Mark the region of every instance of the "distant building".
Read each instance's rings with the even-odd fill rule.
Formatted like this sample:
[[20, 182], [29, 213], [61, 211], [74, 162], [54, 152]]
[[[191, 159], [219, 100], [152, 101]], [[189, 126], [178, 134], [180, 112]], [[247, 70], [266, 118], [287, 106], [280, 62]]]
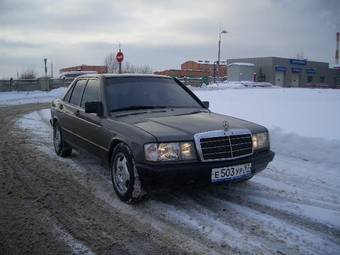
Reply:
[[245, 63], [236, 62], [228, 64], [228, 81], [254, 81], [255, 77], [255, 65], [251, 63]]
[[250, 63], [255, 65], [256, 80], [259, 81], [269, 82], [278, 86], [291, 87], [310, 87], [314, 88], [321, 87], [329, 87], [331, 88], [340, 87], [340, 71], [333, 68], [329, 68], [329, 64], [323, 62], [311, 61], [304, 59], [293, 59], [274, 57], [260, 57], [256, 58], [250, 58], [228, 59], [226, 63], [231, 64], [237, 62]]
[[83, 65], [79, 65], [81, 66], [76, 66], [63, 68], [59, 70], [59, 73], [62, 73], [76, 71], [93, 71], [99, 73], [107, 73], [108, 71], [107, 67], [105, 66], [95, 66]]
[[227, 69], [226, 65], [224, 65], [220, 64], [220, 65], [205, 63], [201, 63], [193, 61], [187, 61], [182, 64], [181, 65], [181, 69], [171, 69], [162, 71], [154, 72], [156, 74], [166, 75], [179, 78], [185, 78], [183, 77], [194, 78], [210, 78], [214, 76], [214, 72], [216, 77], [218, 77], [226, 79], [227, 75]]

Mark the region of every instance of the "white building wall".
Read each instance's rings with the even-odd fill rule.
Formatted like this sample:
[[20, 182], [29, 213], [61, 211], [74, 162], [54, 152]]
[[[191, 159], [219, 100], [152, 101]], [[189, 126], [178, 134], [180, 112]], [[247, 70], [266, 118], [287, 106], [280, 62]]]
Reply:
[[254, 64], [244, 63], [232, 63], [228, 65], [228, 81], [253, 81], [253, 76], [255, 72], [255, 68]]
[[239, 72], [240, 74], [239, 66], [235, 65], [230, 65], [232, 66], [228, 66], [228, 81], [239, 81]]

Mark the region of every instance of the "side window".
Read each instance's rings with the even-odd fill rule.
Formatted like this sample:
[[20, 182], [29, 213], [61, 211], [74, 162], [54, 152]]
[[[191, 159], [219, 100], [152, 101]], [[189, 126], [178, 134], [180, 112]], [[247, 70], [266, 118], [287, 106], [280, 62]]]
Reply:
[[79, 80], [75, 85], [70, 101], [70, 105], [71, 104], [79, 106], [83, 95], [84, 90], [87, 80]]
[[93, 80], [89, 80], [85, 89], [83, 97], [81, 104], [81, 107], [85, 108], [85, 102], [88, 102], [101, 101], [100, 98], [100, 90], [99, 81], [95, 79], [91, 79]]
[[63, 99], [64, 102], [69, 102], [70, 98], [71, 95], [73, 90], [74, 86], [73, 86], [69, 88]]

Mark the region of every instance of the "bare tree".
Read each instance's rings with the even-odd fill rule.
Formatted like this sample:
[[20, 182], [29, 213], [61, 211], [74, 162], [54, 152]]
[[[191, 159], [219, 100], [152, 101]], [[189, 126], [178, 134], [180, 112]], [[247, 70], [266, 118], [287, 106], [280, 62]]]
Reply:
[[142, 65], [137, 68], [139, 69], [138, 72], [141, 73], [149, 74], [153, 73], [153, 72], [152, 68], [148, 65]]
[[29, 69], [25, 71], [18, 77], [21, 79], [36, 79], [36, 74], [34, 70], [33, 69]]
[[[122, 65], [122, 73], [153, 73], [153, 71], [151, 67], [147, 65], [135, 65], [128, 62], [123, 62]], [[111, 53], [107, 55], [105, 59], [105, 66], [107, 66], [109, 74], [110, 73], [118, 73], [119, 71], [119, 64], [116, 59], [116, 55], [113, 53]]]
[[117, 62], [116, 57], [114, 53], [112, 53], [108, 54], [105, 58], [105, 65], [108, 69], [108, 72], [111, 73], [118, 73], [119, 67], [119, 63]]

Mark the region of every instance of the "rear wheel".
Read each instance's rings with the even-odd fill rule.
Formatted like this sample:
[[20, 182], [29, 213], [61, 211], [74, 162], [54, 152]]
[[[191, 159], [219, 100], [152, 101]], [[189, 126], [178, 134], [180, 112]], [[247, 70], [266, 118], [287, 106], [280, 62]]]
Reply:
[[133, 158], [132, 154], [129, 149], [125, 144], [121, 143], [117, 145], [112, 154], [110, 167], [113, 187], [117, 195], [122, 201], [130, 203], [136, 202], [140, 200], [144, 197], [145, 193], [142, 187], [135, 164]]
[[62, 157], [66, 157], [72, 154], [72, 148], [64, 142], [62, 132], [59, 124], [56, 122], [53, 127], [53, 141], [54, 147], [56, 154]]

